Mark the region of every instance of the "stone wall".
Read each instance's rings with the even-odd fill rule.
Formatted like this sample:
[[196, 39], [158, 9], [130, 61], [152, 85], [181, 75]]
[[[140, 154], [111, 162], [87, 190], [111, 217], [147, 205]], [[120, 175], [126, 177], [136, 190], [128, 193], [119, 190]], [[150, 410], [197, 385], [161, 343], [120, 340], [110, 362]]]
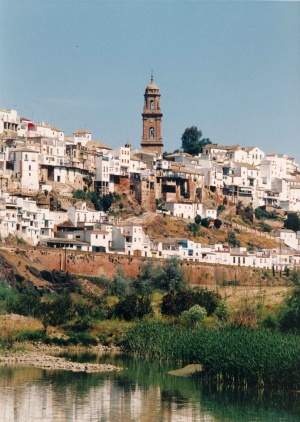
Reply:
[[[26, 251], [27, 255], [32, 262], [39, 262], [48, 269], [65, 270], [74, 273], [95, 276], [99, 276], [104, 275], [108, 277], [112, 277], [120, 266], [129, 276], [135, 277], [139, 271], [140, 268], [149, 258], [136, 257], [123, 255], [98, 253], [80, 252], [75, 252], [51, 249], [32, 249], [28, 248]], [[220, 285], [236, 283], [242, 285], [252, 285], [265, 284], [266, 280], [262, 278], [262, 270], [245, 267], [222, 266], [216, 265], [207, 265], [190, 261], [181, 263], [185, 273], [187, 281], [192, 284], [207, 285], [212, 285], [216, 284]], [[163, 264], [164, 260], [155, 260], [155, 262]]]

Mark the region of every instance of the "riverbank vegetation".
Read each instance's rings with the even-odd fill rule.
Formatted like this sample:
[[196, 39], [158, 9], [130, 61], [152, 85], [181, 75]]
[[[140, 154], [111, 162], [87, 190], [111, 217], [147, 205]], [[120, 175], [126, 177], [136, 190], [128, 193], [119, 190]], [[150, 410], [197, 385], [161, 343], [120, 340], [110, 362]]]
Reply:
[[[230, 306], [219, 292], [200, 287], [191, 288], [184, 277], [180, 261], [172, 258], [163, 264], [149, 262], [142, 266], [137, 277], [131, 280], [120, 268], [113, 278], [103, 277], [90, 277], [94, 290], [83, 290], [79, 276], [72, 291], [65, 290], [60, 294], [31, 288], [23, 283], [19, 283], [13, 288], [4, 282], [0, 282], [0, 343], [3, 349], [11, 349], [17, 344], [26, 341], [65, 346], [93, 346], [100, 343], [106, 346], [116, 345], [122, 347], [124, 351], [141, 357], [189, 363], [202, 363], [204, 370], [203, 375], [221, 382], [293, 388], [300, 388], [300, 272], [290, 270], [289, 281], [294, 286], [282, 304], [271, 305], [264, 302], [263, 296], [250, 296], [242, 298], [235, 306]], [[38, 322], [33, 328], [14, 324], [14, 319], [1, 324], [1, 315], [20, 315], [33, 319]]]
[[125, 351], [139, 357], [163, 360], [171, 362], [196, 363], [202, 363], [203, 371], [200, 375], [206, 378], [213, 378], [220, 382], [232, 384], [277, 387], [295, 389], [300, 388], [300, 348], [299, 335], [294, 333], [284, 333], [267, 330], [256, 330], [245, 328], [230, 327], [215, 329], [193, 329], [177, 326], [161, 321], [154, 321], [146, 320], [129, 329], [123, 342], [123, 347]]

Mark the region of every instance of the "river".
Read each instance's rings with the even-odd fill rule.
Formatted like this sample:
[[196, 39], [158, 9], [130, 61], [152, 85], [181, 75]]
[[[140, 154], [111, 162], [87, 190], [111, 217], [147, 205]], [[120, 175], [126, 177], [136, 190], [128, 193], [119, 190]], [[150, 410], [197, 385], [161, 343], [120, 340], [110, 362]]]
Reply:
[[199, 379], [183, 378], [168, 375], [167, 371], [178, 368], [174, 366], [162, 365], [156, 362], [139, 361], [125, 356], [103, 356], [87, 354], [79, 355], [63, 355], [74, 360], [84, 362], [111, 363], [125, 368], [120, 372], [94, 374], [47, 370], [21, 366], [0, 366], [0, 422], [7, 422], [158, 422], [211, 422], [216, 421], [233, 422], [293, 422], [300, 421], [300, 393], [279, 393], [273, 391], [218, 387], [211, 383], [205, 383]]

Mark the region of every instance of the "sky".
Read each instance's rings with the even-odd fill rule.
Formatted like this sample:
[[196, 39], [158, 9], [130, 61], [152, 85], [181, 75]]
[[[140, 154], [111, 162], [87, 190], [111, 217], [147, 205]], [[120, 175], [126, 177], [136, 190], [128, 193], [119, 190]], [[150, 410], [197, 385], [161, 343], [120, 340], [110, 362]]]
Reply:
[[68, 135], [81, 128], [88, 129], [94, 139], [116, 148], [129, 141], [133, 147], [139, 147], [142, 134], [142, 120], [143, 96], [153, 68], [154, 81], [160, 88], [163, 117], [162, 128], [164, 150], [170, 152], [181, 146], [181, 137], [186, 127], [197, 126], [211, 142], [226, 145], [257, 146], [267, 153], [275, 152], [294, 157], [300, 164], [300, 2], [274, 1], [164, 1], [40, 0], [0, 0], [0, 109], [16, 109], [20, 115], [38, 122], [44, 121], [61, 129]]

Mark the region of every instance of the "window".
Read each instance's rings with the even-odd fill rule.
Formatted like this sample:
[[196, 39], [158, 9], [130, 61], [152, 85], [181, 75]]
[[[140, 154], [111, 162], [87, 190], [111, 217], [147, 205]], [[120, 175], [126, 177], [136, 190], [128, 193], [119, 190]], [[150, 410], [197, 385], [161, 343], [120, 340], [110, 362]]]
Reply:
[[152, 126], [149, 131], [150, 140], [151, 139], [155, 138], [154, 137], [154, 129]]
[[154, 101], [152, 101], [154, 100], [150, 101], [150, 109], [153, 110], [154, 108]]

